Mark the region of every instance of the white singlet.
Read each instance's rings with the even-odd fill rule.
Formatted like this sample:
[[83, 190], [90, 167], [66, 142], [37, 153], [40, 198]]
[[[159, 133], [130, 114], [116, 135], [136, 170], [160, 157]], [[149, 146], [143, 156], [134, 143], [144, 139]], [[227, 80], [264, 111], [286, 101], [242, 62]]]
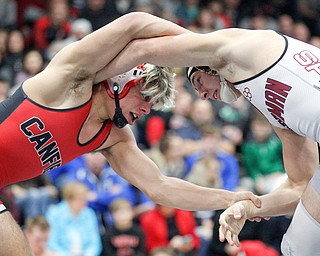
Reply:
[[292, 38], [284, 36], [286, 43], [286, 47], [279, 60], [267, 69], [248, 79], [234, 83], [235, 88], [239, 90], [244, 96], [248, 100], [266, 117], [273, 126], [290, 129], [296, 133], [302, 136], [308, 137], [316, 141], [320, 142], [320, 49]]

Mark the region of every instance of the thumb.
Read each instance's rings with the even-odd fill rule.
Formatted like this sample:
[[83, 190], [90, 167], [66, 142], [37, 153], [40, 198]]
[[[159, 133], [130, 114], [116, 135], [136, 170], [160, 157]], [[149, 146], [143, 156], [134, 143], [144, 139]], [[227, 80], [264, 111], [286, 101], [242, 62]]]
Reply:
[[238, 207], [236, 207], [233, 212], [233, 217], [238, 220], [241, 219], [242, 215], [242, 212], [240, 208]]
[[259, 197], [253, 194], [250, 195], [250, 200], [253, 202], [256, 207], [260, 208], [261, 206], [261, 201]]

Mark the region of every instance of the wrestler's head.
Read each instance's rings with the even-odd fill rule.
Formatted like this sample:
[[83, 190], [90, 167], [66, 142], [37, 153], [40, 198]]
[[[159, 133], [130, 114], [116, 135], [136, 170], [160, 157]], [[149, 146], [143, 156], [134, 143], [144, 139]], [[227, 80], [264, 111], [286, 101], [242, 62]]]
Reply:
[[[175, 93], [174, 84], [174, 74], [170, 68], [159, 67], [151, 64], [143, 64], [134, 68], [127, 72], [104, 81], [108, 94], [111, 98], [115, 99], [116, 105], [119, 104], [123, 110], [123, 119], [121, 116], [119, 120], [125, 121], [130, 124], [143, 115], [148, 114], [152, 108], [157, 110], [174, 106], [174, 97]], [[129, 109], [124, 110], [129, 104], [126, 100], [129, 93], [133, 95], [138, 95], [135, 100], [135, 104], [140, 104], [140, 108], [134, 105]], [[121, 115], [118, 109], [118, 117]], [[115, 124], [119, 127], [115, 121], [115, 115], [114, 120]], [[117, 113], [117, 107], [116, 109], [116, 115]], [[124, 117], [127, 120], [123, 120]], [[122, 124], [123, 127], [126, 124]]]
[[235, 92], [228, 86], [228, 83], [223, 76], [218, 74], [218, 72], [214, 70], [207, 66], [197, 66], [195, 67], [188, 67], [186, 70], [187, 77], [190, 82], [194, 88], [199, 94], [202, 99], [209, 99], [218, 100], [222, 101], [226, 103], [231, 103], [237, 100], [237, 96]]

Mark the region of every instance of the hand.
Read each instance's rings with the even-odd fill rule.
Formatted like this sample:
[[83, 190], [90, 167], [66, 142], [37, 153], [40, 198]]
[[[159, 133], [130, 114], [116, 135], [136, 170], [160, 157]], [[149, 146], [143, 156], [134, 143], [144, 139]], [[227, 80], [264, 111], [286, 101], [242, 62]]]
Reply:
[[254, 211], [254, 205], [251, 201], [247, 200], [245, 201], [238, 202], [233, 205], [224, 211], [220, 216], [219, 222], [220, 226], [219, 231], [219, 239], [222, 243], [226, 239], [229, 244], [232, 245], [241, 246], [239, 241], [238, 236], [244, 225], [247, 218], [251, 216]]
[[267, 221], [270, 220], [270, 217], [263, 217], [263, 218], [258, 216], [254, 216], [256, 217], [249, 218], [249, 221], [254, 222], [261, 222], [262, 219], [267, 220]]
[[193, 248], [192, 236], [191, 235], [179, 236], [181, 235], [176, 235], [171, 239], [169, 243], [171, 247], [180, 252], [186, 253], [191, 251]]
[[232, 201], [230, 203], [229, 207], [240, 201], [245, 200], [251, 200], [254, 205], [259, 208], [261, 207], [261, 201], [258, 196], [254, 195], [252, 192], [248, 191], [242, 191], [240, 192], [234, 192], [234, 195]]

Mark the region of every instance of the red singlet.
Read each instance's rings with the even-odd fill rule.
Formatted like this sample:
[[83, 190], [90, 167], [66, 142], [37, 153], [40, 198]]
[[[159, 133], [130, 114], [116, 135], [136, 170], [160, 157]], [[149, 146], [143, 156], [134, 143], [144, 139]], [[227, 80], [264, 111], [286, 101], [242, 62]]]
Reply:
[[40, 105], [28, 98], [20, 87], [12, 96], [0, 104], [0, 187], [23, 180], [29, 179], [60, 166], [85, 153], [90, 152], [100, 147], [106, 140], [111, 130], [112, 122], [110, 119], [105, 121], [98, 133], [90, 140], [84, 144], [80, 143], [78, 137], [81, 129], [89, 113], [92, 104], [91, 100], [78, 107], [69, 109], [54, 109], [45, 107]]

